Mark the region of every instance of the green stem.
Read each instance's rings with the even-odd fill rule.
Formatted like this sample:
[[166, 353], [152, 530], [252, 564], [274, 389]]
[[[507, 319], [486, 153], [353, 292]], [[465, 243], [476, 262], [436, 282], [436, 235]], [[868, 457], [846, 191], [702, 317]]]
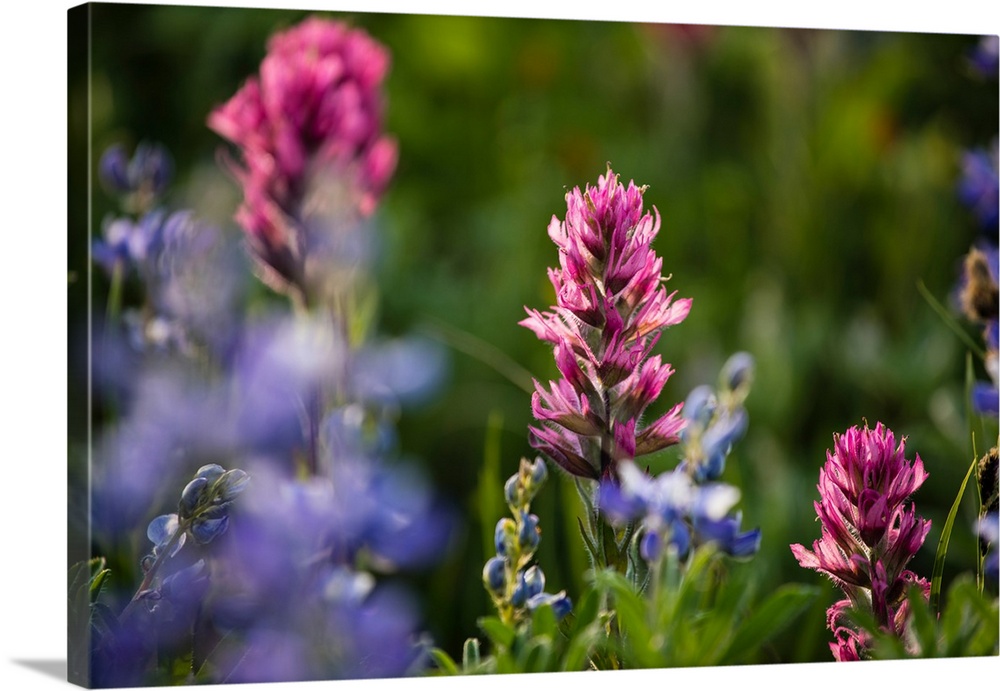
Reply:
[[151, 586], [161, 566], [169, 559], [174, 548], [181, 537], [186, 532], [188, 525], [186, 521], [180, 524], [175, 532], [159, 554], [142, 581], [131, 600], [126, 606], [121, 615], [119, 620], [124, 621], [134, 610], [142, 596]]
[[117, 320], [121, 310], [123, 275], [123, 266], [121, 261], [116, 261], [113, 266], [106, 308], [106, 320], [109, 325]]

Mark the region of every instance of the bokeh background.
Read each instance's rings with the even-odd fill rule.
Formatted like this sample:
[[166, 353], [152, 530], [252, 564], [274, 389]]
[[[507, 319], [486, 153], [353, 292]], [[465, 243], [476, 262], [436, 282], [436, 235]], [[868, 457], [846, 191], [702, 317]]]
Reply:
[[[762, 551], [750, 562], [762, 593], [789, 581], [821, 584], [823, 594], [787, 634], [759, 653], [757, 663], [829, 661], [824, 612], [838, 592], [796, 564], [787, 545], [819, 537], [813, 506], [817, 476], [835, 432], [879, 420], [907, 438], [908, 457], [918, 452], [931, 475], [915, 501], [934, 526], [912, 569], [929, 577], [941, 527], [972, 457], [965, 397], [967, 349], [918, 289], [918, 284], [948, 305], [962, 259], [979, 233], [975, 218], [956, 196], [963, 151], [995, 142], [998, 118], [998, 81], [975, 74], [967, 61], [979, 35], [688, 26], [608, 22], [133, 5], [94, 6], [90, 79], [70, 81], [70, 101], [90, 102], [91, 130], [83, 110], [70, 112], [71, 156], [117, 143], [160, 142], [173, 153], [178, 176], [168, 201], [239, 232], [230, 219], [240, 199], [236, 184], [217, 164], [222, 140], [205, 126], [206, 116], [257, 70], [270, 34], [315, 13], [362, 27], [391, 50], [394, 63], [386, 85], [386, 128], [399, 142], [399, 168], [378, 212], [379, 331], [385, 335], [421, 333], [449, 349], [448, 375], [431, 401], [399, 415], [400, 448], [423, 464], [436, 487], [463, 513], [464, 526], [445, 562], [416, 577], [429, 632], [454, 656], [490, 607], [480, 576], [494, 522], [504, 514], [501, 485], [481, 487], [484, 462], [493, 458], [505, 479], [526, 454], [530, 377], [555, 378], [551, 350], [518, 324], [527, 306], [543, 309], [555, 301], [545, 272], [558, 258], [545, 230], [552, 215], [564, 215], [566, 190], [596, 181], [609, 164], [627, 181], [649, 186], [644, 199], [663, 216], [656, 248], [679, 296], [694, 298], [689, 319], [665, 333], [656, 350], [677, 369], [655, 409], [663, 411], [700, 383], [713, 383], [727, 355], [745, 349], [758, 360], [747, 435], [732, 455], [724, 479], [741, 487], [744, 525], [763, 529]], [[555, 475], [534, 505], [544, 531], [538, 558], [552, 587], [580, 593], [586, 564], [576, 527], [577, 495], [567, 478]], [[950, 546], [944, 582], [975, 567], [974, 492], [966, 496]], [[70, 217], [70, 267], [85, 267], [89, 242], [87, 218]], [[114, 210], [113, 201], [94, 186], [92, 226]], [[979, 449], [997, 443], [996, 422], [974, 422]], [[91, 297], [70, 291], [71, 343], [73, 316], [87, 314]], [[649, 460], [654, 472], [672, 467], [677, 458], [669, 449]], [[83, 441], [87, 431], [71, 416], [70, 443]], [[95, 274], [93, 303], [103, 304], [101, 277]], [[78, 361], [71, 361], [70, 378], [82, 376]]]

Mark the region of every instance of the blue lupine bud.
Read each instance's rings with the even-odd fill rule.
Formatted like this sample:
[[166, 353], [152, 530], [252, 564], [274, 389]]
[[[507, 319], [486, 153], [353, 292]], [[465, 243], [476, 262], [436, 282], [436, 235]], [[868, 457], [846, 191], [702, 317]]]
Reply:
[[121, 144], [114, 144], [107, 149], [100, 158], [98, 172], [102, 181], [111, 192], [119, 194], [124, 194], [131, 191], [128, 175], [128, 157], [124, 148]]
[[154, 194], [160, 194], [169, 184], [173, 171], [173, 166], [170, 156], [162, 146], [147, 144], [139, 144], [128, 166], [128, 179], [133, 190], [146, 188]]
[[[147, 528], [147, 538], [156, 545], [153, 550], [154, 555], [159, 554], [160, 550], [172, 539], [179, 528], [179, 518], [177, 514], [168, 514], [156, 517], [150, 523]], [[185, 544], [186, 534], [181, 534], [171, 551], [170, 556], [174, 556]]]
[[179, 522], [177, 514], [168, 514], [155, 517], [149, 524], [147, 528], [147, 536], [149, 540], [157, 546], [165, 544], [170, 540], [179, 528]]
[[511, 605], [517, 608], [523, 607], [529, 598], [528, 593], [528, 588], [524, 579], [524, 573], [520, 572], [517, 576], [517, 581], [511, 596], [510, 601]]
[[679, 520], [671, 523], [670, 543], [677, 551], [679, 557], [684, 558], [688, 553], [691, 543], [691, 537], [690, 532], [686, 524]]
[[249, 474], [240, 469], [233, 469], [225, 473], [219, 482], [221, 492], [218, 499], [226, 503], [233, 501], [238, 495], [244, 491], [249, 481]]
[[197, 521], [191, 526], [190, 531], [192, 535], [198, 543], [204, 545], [209, 543], [222, 534], [226, 532], [229, 519], [228, 514], [218, 518], [202, 520]]
[[657, 561], [662, 553], [662, 544], [663, 546], [662, 536], [656, 531], [647, 531], [642, 535], [639, 545], [639, 552], [641, 557], [647, 562], [651, 563]]
[[498, 596], [503, 596], [506, 588], [506, 561], [501, 557], [494, 557], [486, 562], [483, 571], [483, 582], [487, 589], [492, 593]]
[[983, 382], [978, 382], [973, 385], [971, 396], [973, 409], [980, 415], [996, 415], [1000, 410], [1000, 397], [998, 397], [998, 388], [991, 384]]
[[539, 518], [535, 515], [522, 512], [520, 529], [518, 535], [518, 541], [522, 551], [530, 553], [536, 549], [540, 540], [540, 529], [538, 528]]
[[727, 411], [718, 416], [704, 434], [702, 438], [702, 446], [705, 457], [710, 457], [718, 453], [727, 454], [735, 441], [741, 438], [748, 428], [748, 416], [744, 408], [738, 408], [732, 411]]
[[733, 355], [727, 360], [722, 369], [721, 378], [723, 385], [730, 391], [735, 391], [741, 387], [749, 386], [752, 382], [755, 366], [755, 362], [753, 356], [746, 352], [738, 352]]
[[141, 191], [157, 196], [165, 190], [171, 179], [173, 172], [173, 163], [167, 151], [162, 146], [143, 143], [138, 146], [130, 160], [122, 144], [114, 144], [105, 151], [100, 160], [98, 171], [100, 178], [110, 192], [123, 195]]
[[508, 553], [508, 546], [509, 542], [513, 537], [517, 526], [511, 518], [503, 518], [496, 524], [494, 539], [497, 556], [506, 556]]
[[682, 417], [702, 427], [707, 425], [713, 414], [717, 405], [716, 397], [712, 388], [706, 385], [701, 385], [692, 390], [685, 401], [682, 411]]
[[181, 517], [188, 518], [193, 514], [204, 494], [205, 489], [210, 482], [204, 477], [196, 477], [183, 489], [179, 505], [179, 513]]
[[761, 534], [760, 528], [741, 533], [739, 529], [741, 521], [741, 516], [738, 512], [735, 516], [726, 516], [716, 520], [704, 517], [696, 516], [694, 527], [701, 541], [716, 543], [723, 552], [736, 557], [751, 556], [760, 550]]
[[527, 597], [533, 597], [544, 590], [545, 582], [545, 577], [543, 571], [537, 566], [532, 566], [520, 574], [519, 583], [523, 583]]
[[217, 464], [207, 464], [198, 469], [195, 475], [196, 478], [204, 478], [210, 482], [213, 482], [224, 475], [226, 471], [223, 467]]
[[541, 457], [537, 457], [533, 463], [529, 463], [530, 471], [530, 477], [532, 485], [536, 487], [541, 486], [547, 478], [548, 473], [546, 463]]
[[565, 591], [561, 591], [555, 595], [550, 603], [557, 620], [561, 620], [572, 611], [572, 601], [565, 593]]
[[527, 602], [528, 609], [533, 611], [539, 607], [547, 605], [551, 607], [558, 621], [567, 615], [572, 609], [572, 604], [570, 599], [566, 595], [564, 590], [556, 594], [540, 593], [530, 598]]
[[522, 490], [518, 475], [516, 474], [508, 479], [505, 484], [504, 489], [505, 498], [508, 505], [513, 509], [517, 509], [521, 507], [522, 499]]

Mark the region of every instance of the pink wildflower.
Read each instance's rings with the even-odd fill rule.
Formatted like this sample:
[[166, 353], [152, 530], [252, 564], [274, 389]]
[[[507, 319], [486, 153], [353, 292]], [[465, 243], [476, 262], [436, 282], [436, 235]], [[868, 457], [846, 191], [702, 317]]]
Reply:
[[834, 435], [834, 451], [827, 451], [827, 460], [819, 475], [820, 501], [813, 503], [821, 524], [821, 538], [814, 542], [812, 551], [797, 543], [790, 547], [801, 566], [827, 574], [848, 596], [828, 610], [828, 625], [838, 641], [830, 646], [837, 660], [857, 659], [866, 639], [864, 632], [851, 632], [840, 617], [850, 607], [862, 607], [869, 611], [883, 629], [898, 636], [904, 633], [909, 613], [906, 592], [910, 584], [917, 583], [927, 597], [930, 583], [904, 568], [921, 546], [930, 529], [930, 521], [917, 516], [913, 505], [903, 506], [906, 500], [928, 478], [918, 454], [912, 462], [904, 457], [905, 440], [896, 441], [892, 432], [879, 423], [874, 431], [852, 427], [842, 435]]
[[243, 188], [244, 200], [236, 216], [269, 284], [282, 290], [290, 286], [306, 291], [306, 262], [311, 240], [306, 230], [312, 216], [328, 212], [330, 203], [347, 207], [363, 217], [372, 213], [395, 168], [397, 151], [395, 142], [382, 134], [381, 84], [388, 70], [390, 59], [386, 49], [362, 31], [334, 21], [312, 18], [271, 37], [259, 74], [250, 78], [229, 101], [215, 109], [207, 119], [210, 128], [239, 147], [241, 162], [231, 166]]
[[570, 474], [589, 478], [616, 477], [616, 463], [675, 444], [684, 423], [678, 405], [648, 425], [639, 425], [640, 415], [659, 395], [674, 369], [650, 353], [663, 330], [686, 319], [692, 302], [689, 298], [677, 299], [663, 287], [662, 260], [650, 247], [660, 228], [659, 212], [644, 212], [642, 196], [645, 190], [631, 182], [626, 188], [609, 168], [596, 187], [576, 188], [566, 195], [567, 211], [563, 222], [553, 216], [547, 232], [559, 249], [560, 268], [548, 270], [556, 295], [556, 305], [546, 312], [526, 308], [528, 317], [519, 323], [553, 345], [556, 362], [563, 379], [545, 388], [537, 382], [532, 411], [542, 425], [531, 429], [531, 443]]

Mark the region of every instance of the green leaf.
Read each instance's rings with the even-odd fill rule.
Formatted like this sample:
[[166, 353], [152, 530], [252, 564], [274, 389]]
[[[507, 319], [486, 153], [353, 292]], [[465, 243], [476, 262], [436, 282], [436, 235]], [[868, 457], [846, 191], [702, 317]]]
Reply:
[[463, 645], [463, 669], [466, 673], [479, 667], [481, 660], [480, 645], [477, 638], [468, 638]]
[[947, 601], [941, 616], [941, 646], [939, 656], [949, 657], [996, 654], [996, 646], [1000, 631], [1000, 619], [996, 601], [981, 594], [977, 585], [967, 573], [958, 577], [948, 592]]
[[429, 651], [432, 658], [439, 668], [444, 674], [452, 676], [459, 675], [460, 672], [455, 662], [444, 650], [434, 647]]
[[593, 589], [587, 589], [579, 603], [568, 616], [573, 618], [573, 626], [571, 635], [575, 636], [583, 631], [597, 619], [600, 605], [599, 598], [599, 594]]
[[591, 538], [582, 521], [578, 516], [577, 520], [581, 536], [589, 556], [591, 564], [598, 564], [598, 548]]
[[90, 597], [92, 601], [97, 599], [102, 591], [105, 584], [111, 572], [110, 569], [103, 568], [94, 575], [91, 581], [89, 591]]
[[532, 634], [535, 636], [547, 636], [551, 638], [556, 635], [557, 627], [557, 622], [551, 606], [546, 605], [537, 607], [532, 613]]
[[721, 659], [727, 664], [737, 662], [750, 652], [759, 649], [760, 645], [784, 629], [808, 607], [819, 591], [818, 587], [799, 584], [785, 584], [772, 594], [748, 617], [740, 624]]
[[918, 642], [920, 657], [933, 657], [937, 655], [938, 641], [935, 618], [928, 604], [924, 599], [920, 586], [912, 585], [907, 591], [906, 596], [908, 600], [910, 612], [909, 623]]
[[512, 644], [515, 638], [515, 632], [513, 628], [506, 624], [497, 617], [481, 617], [477, 622], [481, 630], [488, 636], [495, 646], [505, 648], [509, 648]]
[[547, 671], [548, 663], [551, 658], [552, 640], [549, 636], [535, 636], [525, 641], [519, 652], [516, 662], [518, 672], [540, 672]]
[[972, 462], [962, 482], [957, 495], [946, 518], [939, 541], [932, 570], [931, 582], [930, 601], [933, 611], [940, 612], [940, 602], [941, 584], [945, 560], [953, 527], [968, 481], [976, 469], [978, 461], [974, 452]]
[[612, 599], [611, 605], [616, 612], [622, 628], [637, 641], [648, 641], [651, 635], [646, 619], [646, 603], [633, 589], [631, 585], [623, 575], [611, 569], [594, 572], [593, 576], [596, 587], [609, 594]]

